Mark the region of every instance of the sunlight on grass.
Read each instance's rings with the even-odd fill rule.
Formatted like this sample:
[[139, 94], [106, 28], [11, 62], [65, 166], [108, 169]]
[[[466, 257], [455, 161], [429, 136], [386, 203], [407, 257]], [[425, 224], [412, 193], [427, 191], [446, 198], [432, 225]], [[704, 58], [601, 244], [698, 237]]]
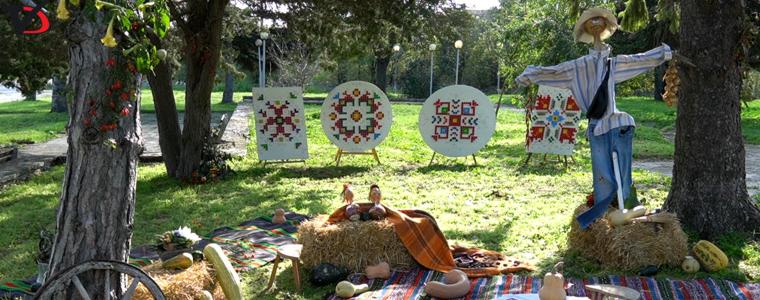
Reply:
[[[564, 168], [562, 164], [551, 162], [541, 165], [538, 159], [525, 168], [520, 168], [525, 156], [523, 115], [505, 110], [499, 115], [495, 134], [487, 146], [477, 154], [478, 166], [463, 158], [437, 158], [437, 164], [427, 166], [433, 151], [423, 143], [417, 125], [420, 106], [393, 104], [394, 123], [388, 138], [377, 148], [382, 164], [377, 166], [369, 156], [349, 156], [344, 158], [341, 167], [334, 167], [332, 162], [336, 149], [325, 137], [319, 121], [319, 105], [306, 105], [310, 159], [305, 163], [263, 166], [258, 164], [254, 144], [249, 145], [249, 156], [230, 162], [236, 173], [224, 181], [198, 186], [186, 185], [166, 177], [163, 164], [141, 164], [139, 168], [133, 245], [152, 243], [156, 234], [182, 226], [190, 226], [196, 233], [205, 234], [218, 226], [231, 225], [260, 216], [267, 216], [280, 207], [307, 215], [328, 214], [341, 205], [339, 194], [341, 185], [346, 182], [354, 184], [358, 201], [365, 201], [370, 184], [377, 183], [382, 188], [385, 204], [400, 209], [423, 209], [435, 216], [442, 231], [451, 242], [498, 251], [536, 264], [540, 269], [534, 274], [542, 274], [558, 261], [565, 259], [567, 276], [587, 276], [623, 273], [615, 270], [601, 270], [595, 263], [566, 252], [566, 239], [572, 212], [592, 189], [588, 143], [581, 138], [576, 149], [576, 163]], [[30, 276], [35, 270], [33, 258], [38, 228], [54, 226], [55, 208], [63, 174], [62, 166], [24, 183], [8, 187], [0, 195], [0, 278], [21, 278]], [[760, 248], [741, 237], [718, 241], [720, 246], [730, 250], [731, 269], [717, 275], [732, 279], [747, 280], [746, 274], [755, 274], [760, 264]], [[636, 169], [633, 174], [640, 198], [648, 207], [658, 207], [666, 200], [671, 178]], [[319, 299], [334, 287], [315, 288], [305, 283], [303, 295], [293, 296], [292, 270], [287, 263], [280, 267], [277, 282], [280, 290], [261, 299], [291, 298]], [[242, 275], [250, 299], [265, 286], [271, 267], [267, 266]], [[664, 268], [659, 275], [683, 278], [703, 277], [711, 274], [686, 275], [677, 268]], [[657, 133], [657, 129], [637, 131], [637, 138], [648, 139]], [[637, 155], [653, 155], [638, 153], [650, 150], [636, 147]], [[651, 152], [658, 155], [669, 149], [656, 149]], [[255, 141], [255, 132], [251, 132], [251, 139]]]

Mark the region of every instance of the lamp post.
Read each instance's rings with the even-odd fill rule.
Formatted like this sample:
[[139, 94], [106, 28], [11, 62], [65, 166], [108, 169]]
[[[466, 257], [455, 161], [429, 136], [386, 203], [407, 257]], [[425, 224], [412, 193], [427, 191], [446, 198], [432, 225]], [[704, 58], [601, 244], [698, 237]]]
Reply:
[[399, 44], [395, 44], [393, 47], [394, 54], [396, 57], [396, 61], [394, 65], [394, 79], [393, 77], [394, 85], [394, 92], [398, 93], [397, 87], [398, 71], [398, 61], [399, 59], [398, 54], [401, 49], [400, 45]]
[[262, 67], [263, 65], [262, 72], [262, 82], [261, 86], [262, 88], [266, 86], [266, 40], [267, 40], [269, 36], [269, 32], [265, 31], [260, 32], [260, 37], [262, 41]]
[[261, 50], [262, 46], [263, 43], [261, 39], [256, 39], [255, 43], [257, 47], [258, 61], [258, 70], [259, 74], [258, 79], [260, 88], [263, 88], [263, 77], [262, 73], [263, 69], [262, 56]]
[[437, 45], [433, 43], [432, 42], [429, 46], [430, 56], [430, 80], [429, 91], [429, 95], [432, 95], [433, 87], [433, 56], [434, 52], [436, 49]]
[[454, 45], [457, 50], [457, 56], [456, 69], [455, 80], [455, 84], [458, 84], [458, 73], [460, 57], [460, 49], [462, 48], [463, 44], [464, 43], [460, 40], [457, 40]]

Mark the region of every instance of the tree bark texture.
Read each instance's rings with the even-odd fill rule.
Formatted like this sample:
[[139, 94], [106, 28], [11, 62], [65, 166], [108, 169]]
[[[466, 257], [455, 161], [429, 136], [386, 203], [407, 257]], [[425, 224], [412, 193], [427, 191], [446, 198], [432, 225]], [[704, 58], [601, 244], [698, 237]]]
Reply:
[[225, 74], [225, 85], [223, 93], [222, 102], [223, 103], [233, 103], [234, 91], [234, 75], [232, 72], [228, 71]]
[[[142, 142], [139, 118], [139, 91], [137, 87], [137, 77], [132, 73], [121, 77], [120, 85], [124, 89], [115, 89], [112, 84], [116, 81], [113, 69], [109, 69], [105, 61], [114, 57], [119, 64], [125, 65], [123, 58], [117, 57], [121, 50], [112, 50], [103, 46], [100, 41], [106, 29], [107, 20], [102, 13], [96, 12], [93, 17], [84, 14], [76, 15], [67, 27], [66, 35], [69, 42], [70, 70], [69, 90], [72, 94], [72, 102], [69, 108], [68, 139], [69, 145], [57, 219], [57, 231], [52, 252], [48, 277], [67, 268], [91, 260], [112, 260], [126, 262], [132, 236], [135, 201], [137, 158]], [[97, 130], [97, 125], [87, 123], [94, 114], [103, 115], [111, 108], [108, 104], [112, 98], [105, 93], [108, 89], [119, 92], [125, 91], [137, 93], [129, 101], [133, 108], [127, 116], [117, 118], [116, 127], [111, 130]], [[91, 295], [104, 295], [103, 274], [93, 272], [79, 278]], [[76, 298], [72, 286], [67, 295], [56, 295], [56, 299]], [[116, 283], [119, 278], [115, 276], [112, 281], [118, 296], [123, 287]], [[107, 118], [103, 118], [105, 122], [111, 122]]]
[[663, 76], [664, 76], [666, 69], [667, 71], [668, 64], [664, 64], [659, 66], [654, 69], [654, 91], [653, 98], [657, 101], [663, 101], [662, 95], [665, 91], [665, 84]]
[[179, 161], [181, 150], [181, 133], [173, 90], [172, 81], [172, 70], [170, 64], [165, 61], [161, 61], [154, 69], [152, 74], [147, 74], [146, 76], [151, 88], [151, 92], [153, 96], [159, 135], [159, 142], [167, 174], [172, 177], [176, 177], [176, 171], [179, 165]]
[[66, 87], [66, 79], [65, 75], [57, 75], [53, 77], [53, 85], [51, 107], [51, 112], [68, 112], [67, 104], [66, 93], [65, 95]]
[[381, 90], [386, 91], [387, 83], [387, 74], [388, 68], [390, 61], [390, 56], [376, 56], [375, 63], [375, 69], [374, 82]]
[[222, 22], [224, 17], [224, 11], [229, 0], [212, 0], [210, 1], [190, 1], [190, 15], [182, 27], [185, 43], [184, 50], [187, 70], [185, 103], [186, 103], [184, 123], [181, 140], [182, 146], [180, 157], [180, 163], [177, 170], [177, 177], [185, 179], [191, 178], [193, 172], [197, 170], [201, 162], [203, 145], [210, 136], [210, 119], [211, 115], [210, 98], [213, 87], [216, 70], [220, 55]]
[[686, 226], [698, 232], [704, 238], [715, 238], [727, 232], [756, 230], [760, 225], [760, 210], [751, 201], [746, 190], [745, 154], [740, 121], [740, 93], [742, 82], [740, 70], [740, 41], [743, 30], [745, 8], [742, 1], [708, 1], [686, 0], [681, 2], [682, 16], [680, 38], [681, 53], [696, 64], [695, 68], [679, 63], [679, 72], [682, 84], [679, 96], [676, 124], [675, 156], [672, 186], [664, 208], [676, 213]]

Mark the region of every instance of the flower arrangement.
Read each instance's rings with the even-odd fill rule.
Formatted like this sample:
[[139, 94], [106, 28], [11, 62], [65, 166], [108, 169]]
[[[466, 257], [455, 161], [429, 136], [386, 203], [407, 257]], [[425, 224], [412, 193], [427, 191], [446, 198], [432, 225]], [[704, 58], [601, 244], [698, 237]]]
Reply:
[[169, 231], [157, 236], [158, 239], [156, 248], [161, 251], [170, 251], [186, 249], [190, 249], [196, 242], [202, 239], [196, 234], [192, 232], [190, 228], [182, 226], [175, 230]]

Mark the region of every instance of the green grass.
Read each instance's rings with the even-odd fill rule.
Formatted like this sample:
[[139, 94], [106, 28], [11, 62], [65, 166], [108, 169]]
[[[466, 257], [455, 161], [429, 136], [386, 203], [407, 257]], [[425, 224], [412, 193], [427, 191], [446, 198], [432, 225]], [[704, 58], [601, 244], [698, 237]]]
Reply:
[[[602, 270], [593, 262], [566, 251], [566, 239], [573, 209], [585, 201], [585, 195], [592, 190], [588, 144], [581, 139], [576, 156], [577, 163], [566, 169], [558, 162], [518, 168], [525, 156], [523, 115], [511, 112], [500, 113], [496, 131], [491, 141], [478, 155], [478, 166], [471, 166], [472, 160], [438, 158], [439, 165], [426, 166], [433, 152], [423, 143], [417, 129], [418, 105], [394, 105], [394, 123], [390, 136], [377, 148], [383, 165], [377, 165], [367, 156], [343, 157], [341, 168], [331, 164], [336, 148], [324, 137], [319, 120], [319, 106], [309, 104], [306, 110], [310, 158], [306, 163], [263, 167], [258, 164], [253, 145], [249, 145], [249, 156], [232, 162], [236, 174], [224, 181], [200, 186], [187, 186], [167, 177], [161, 164], [143, 164], [139, 166], [133, 245], [151, 243], [156, 234], [182, 226], [190, 226], [197, 233], [204, 234], [219, 226], [236, 224], [247, 219], [269, 215], [278, 207], [310, 215], [330, 213], [341, 205], [338, 194], [343, 183], [352, 182], [361, 197], [373, 182], [382, 187], [385, 205], [401, 209], [414, 208], [426, 210], [435, 216], [444, 234], [451, 242], [494, 250], [531, 262], [540, 268], [534, 274], [541, 274], [560, 260], [566, 261], [566, 275], [575, 277], [625, 273], [618, 270]], [[25, 183], [12, 186], [0, 192], [0, 278], [20, 278], [34, 274], [33, 256], [38, 228], [54, 226], [55, 210], [64, 169], [58, 167]], [[730, 269], [719, 273], [688, 275], [675, 268], [664, 268], [659, 275], [681, 278], [713, 276], [736, 280], [759, 279], [760, 246], [740, 236], [730, 236], [718, 242], [732, 259]], [[650, 207], [660, 207], [667, 195], [671, 179], [652, 173], [638, 170], [633, 173], [640, 197]], [[280, 289], [265, 299], [301, 298], [319, 299], [334, 287], [313, 288], [304, 280], [305, 288], [302, 295], [294, 296], [291, 269], [287, 263], [278, 270], [277, 283]], [[271, 267], [267, 266], [242, 275], [248, 299], [259, 299], [255, 293], [263, 289]]]
[[23, 142], [40, 142], [51, 139], [63, 133], [68, 120], [68, 113], [56, 113], [50, 112], [51, 106], [50, 98], [43, 98], [37, 101], [23, 101], [0, 103], [0, 145]]
[[[40, 143], [54, 138], [63, 134], [68, 120], [68, 113], [50, 113], [51, 102], [50, 98], [42, 98], [37, 101], [20, 101], [0, 103], [0, 140], [0, 145], [22, 142], [29, 142]], [[215, 92], [211, 94], [212, 112], [229, 112], [235, 109], [237, 103], [226, 104], [221, 103], [222, 92]], [[149, 89], [144, 89], [142, 92], [141, 113], [155, 113], [153, 98]], [[185, 106], [184, 91], [175, 91], [175, 97], [178, 112], [184, 112]], [[243, 93], [236, 93], [236, 103], [242, 97]]]

